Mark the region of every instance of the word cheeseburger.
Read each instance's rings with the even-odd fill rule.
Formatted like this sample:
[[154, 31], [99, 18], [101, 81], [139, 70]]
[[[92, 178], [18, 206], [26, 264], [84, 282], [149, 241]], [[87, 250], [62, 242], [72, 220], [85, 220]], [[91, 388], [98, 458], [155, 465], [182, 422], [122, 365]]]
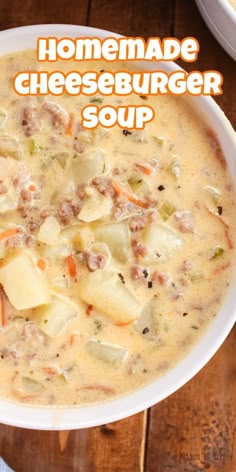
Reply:
[[[170, 68], [158, 70], [152, 66], [144, 72], [146, 62], [172, 61], [180, 58], [186, 62], [192, 62], [196, 61], [200, 49], [198, 41], [192, 37], [187, 37], [180, 41], [176, 38], [166, 38], [162, 40], [158, 37], [150, 38], [146, 41], [139, 37], [120, 38], [108, 37], [101, 39], [96, 37], [76, 38], [62, 38], [48, 37], [46, 38], [38, 38], [36, 52], [39, 63], [54, 62], [59, 60], [72, 61], [79, 66], [80, 61], [88, 61], [88, 71], [81, 73], [75, 68], [67, 73], [57, 70], [50, 72], [45, 70], [20, 72], [13, 79], [14, 90], [21, 95], [49, 95], [58, 96], [66, 93], [72, 96], [84, 95], [91, 96], [99, 93], [104, 96], [109, 96], [114, 94], [118, 96], [127, 96], [134, 94], [141, 96], [149, 96], [170, 94], [177, 95], [189, 94], [194, 96], [203, 95], [222, 95], [223, 76], [215, 70], [209, 70], [204, 72], [194, 71], [188, 73], [181, 69]], [[154, 109], [148, 105], [137, 106], [131, 105], [114, 107], [109, 105], [100, 107], [91, 103], [81, 109], [82, 126], [91, 129], [99, 125], [108, 128], [118, 124], [121, 128], [136, 129], [142, 129], [155, 117]], [[143, 61], [142, 65], [132, 71], [124, 70], [124, 63], [120, 62], [122, 70], [114, 71], [98, 71], [89, 70], [89, 61], [98, 61], [103, 59], [109, 63], [116, 61]]]

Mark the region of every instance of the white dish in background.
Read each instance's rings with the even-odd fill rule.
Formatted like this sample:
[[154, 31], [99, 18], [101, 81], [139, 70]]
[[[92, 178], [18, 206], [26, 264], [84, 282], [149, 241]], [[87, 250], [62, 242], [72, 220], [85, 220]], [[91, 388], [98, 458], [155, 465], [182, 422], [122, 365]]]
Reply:
[[196, 3], [199, 9], [204, 20], [214, 36], [221, 45], [232, 58], [236, 61], [236, 11], [228, 0], [196, 0]]
[[[162, 400], [174, 392], [192, 378], [209, 360], [215, 353], [228, 335], [236, 319], [236, 304], [235, 300], [236, 284], [236, 273], [235, 273], [225, 301], [218, 314], [200, 341], [185, 358], [172, 369], [160, 378], [146, 386], [131, 393], [105, 403], [79, 407], [62, 408], [54, 407], [35, 407], [14, 403], [0, 398], [0, 422], [25, 428], [51, 430], [60, 430], [85, 428], [100, 425], [124, 418], [143, 410]], [[118, 35], [105, 31], [92, 28], [69, 25], [38, 25], [13, 29], [0, 32], [0, 55], [35, 47], [37, 37], [49, 36], [64, 37], [96, 36], [102, 38], [113, 35], [118, 38]], [[197, 97], [189, 96], [185, 98], [201, 115], [203, 120], [211, 126], [218, 138], [227, 162], [230, 173], [236, 188], [236, 141], [235, 134], [229, 122], [222, 111], [211, 97]], [[171, 73], [179, 67], [173, 63], [158, 63], [158, 68]], [[146, 63], [145, 68], [150, 71], [156, 68], [156, 63]]]

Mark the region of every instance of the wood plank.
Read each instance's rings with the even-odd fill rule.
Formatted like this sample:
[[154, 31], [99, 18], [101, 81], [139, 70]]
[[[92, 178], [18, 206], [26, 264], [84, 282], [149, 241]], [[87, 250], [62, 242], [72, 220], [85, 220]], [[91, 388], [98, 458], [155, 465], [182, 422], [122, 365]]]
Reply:
[[196, 472], [206, 470], [210, 472], [232, 472], [236, 470], [235, 432], [236, 416], [236, 407], [235, 403], [236, 393], [235, 370], [235, 353], [236, 329], [234, 329], [212, 360], [188, 383], [173, 395], [152, 408], [150, 422], [150, 432], [148, 440], [147, 463], [146, 472]]
[[220, 71], [224, 78], [223, 88], [224, 92], [221, 96], [215, 98], [216, 101], [221, 107], [231, 122], [234, 128], [236, 128], [236, 101], [232, 99], [235, 95], [236, 71], [235, 63], [219, 44], [207, 27], [198, 10], [195, 2], [187, 0], [176, 0], [175, 21], [175, 29], [174, 27], [175, 36], [181, 39], [186, 36], [193, 36], [197, 38], [200, 43], [200, 53], [197, 61], [192, 63], [185, 63], [180, 61], [181, 66], [187, 70], [198, 70], [202, 71], [207, 70], [216, 70]]
[[173, 17], [172, 0], [145, 0], [147, 1], [139, 0], [121, 0], [117, 1], [101, 0], [93, 0], [92, 3], [89, 18], [89, 25], [108, 30], [128, 36], [140, 36], [146, 38], [152, 36], [169, 36]]
[[145, 438], [146, 416], [143, 412], [130, 418], [112, 424], [85, 430], [81, 430], [61, 433], [55, 432], [44, 432], [27, 430], [0, 425], [0, 454], [9, 465], [17, 472], [45, 472], [46, 469], [52, 472], [80, 471], [85, 472], [143, 472], [144, 450], [143, 438]]
[[16, 27], [30, 25], [34, 24], [53, 23], [76, 24], [85, 25], [87, 20], [89, 0], [86, 0], [70, 2], [66, 2], [63, 0], [52, 1], [44, 0], [24, 0], [21, 5], [18, 0], [1, 0], [0, 5], [0, 30]]

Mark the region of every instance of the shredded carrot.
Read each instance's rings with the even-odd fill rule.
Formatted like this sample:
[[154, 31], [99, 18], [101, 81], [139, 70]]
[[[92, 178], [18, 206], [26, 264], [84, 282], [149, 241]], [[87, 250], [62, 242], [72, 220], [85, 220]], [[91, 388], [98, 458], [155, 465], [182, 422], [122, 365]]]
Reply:
[[130, 320], [132, 321], [124, 322], [116, 323], [116, 326], [120, 327], [124, 327], [132, 323], [133, 323], [134, 320]]
[[72, 345], [74, 344], [76, 336], [80, 335], [79, 334], [79, 333], [78, 331], [74, 331], [70, 336], [69, 340], [69, 344]]
[[225, 235], [228, 245], [229, 249], [233, 249], [234, 248], [234, 244], [232, 240], [230, 235], [229, 230], [227, 227], [225, 230]]
[[5, 298], [3, 293], [1, 291], [0, 296], [0, 325], [4, 327], [5, 325], [6, 327], [6, 311]]
[[112, 185], [115, 191], [118, 195], [123, 195], [132, 203], [140, 207], [144, 208], [148, 208], [149, 204], [139, 198], [135, 195], [130, 192], [121, 185], [116, 181], [114, 181], [113, 180]]
[[93, 309], [93, 305], [88, 305], [87, 310], [86, 308], [86, 312], [87, 316], [90, 316], [92, 312]]
[[65, 132], [68, 135], [72, 135], [74, 127], [74, 114], [72, 113], [71, 112], [69, 120], [68, 125]]
[[71, 277], [75, 277], [77, 272], [77, 269], [75, 260], [73, 256], [71, 255], [70, 255], [66, 257], [67, 264], [69, 273]]
[[151, 175], [153, 173], [153, 169], [149, 166], [138, 164], [136, 164], [136, 167], [140, 170], [146, 175]]
[[85, 385], [81, 387], [80, 386], [80, 390], [88, 390], [95, 391], [93, 390], [102, 391], [103, 393], [110, 394], [115, 393], [113, 389], [110, 387], [104, 385], [96, 384], [94, 385]]
[[30, 185], [29, 187], [29, 191], [33, 191], [32, 192], [36, 190], [36, 186], [34, 185]]
[[59, 373], [60, 373], [58, 368], [57, 367], [49, 366], [45, 366], [47, 367], [43, 367], [43, 370], [47, 373], [51, 375], [59, 375]]
[[44, 259], [40, 258], [37, 260], [37, 265], [41, 270], [45, 270], [46, 266], [46, 261]]
[[13, 236], [19, 232], [20, 232], [20, 229], [18, 228], [10, 228], [0, 233], [0, 241], [1, 241], [5, 239]]
[[214, 275], [220, 274], [223, 271], [227, 269], [231, 265], [230, 262], [228, 262], [223, 264], [222, 264], [214, 269], [212, 272], [213, 276]]

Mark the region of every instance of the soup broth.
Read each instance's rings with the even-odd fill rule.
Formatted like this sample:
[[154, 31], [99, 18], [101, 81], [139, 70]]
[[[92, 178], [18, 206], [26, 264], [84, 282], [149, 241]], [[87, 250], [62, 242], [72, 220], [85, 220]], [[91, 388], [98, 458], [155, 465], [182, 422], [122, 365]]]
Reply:
[[[102, 401], [125, 394], [146, 385], [171, 368], [185, 356], [206, 331], [220, 308], [230, 279], [234, 257], [235, 223], [235, 195], [222, 152], [213, 132], [182, 98], [171, 96], [90, 97], [65, 95], [57, 97], [18, 97], [12, 89], [12, 77], [21, 70], [35, 70], [45, 67], [36, 63], [34, 51], [27, 51], [0, 58], [1, 89], [0, 94], [0, 388], [0, 395], [5, 398], [36, 405], [80, 405]], [[149, 104], [155, 109], [155, 118], [142, 132], [118, 128], [86, 130], [80, 126], [81, 108], [91, 102], [100, 105]], [[89, 62], [90, 70], [118, 70], [127, 65]], [[75, 67], [71, 62], [57, 63], [58, 70], [68, 71]], [[89, 66], [85, 64], [78, 64], [82, 73]], [[55, 64], [47, 64], [47, 70], [55, 70]]]

